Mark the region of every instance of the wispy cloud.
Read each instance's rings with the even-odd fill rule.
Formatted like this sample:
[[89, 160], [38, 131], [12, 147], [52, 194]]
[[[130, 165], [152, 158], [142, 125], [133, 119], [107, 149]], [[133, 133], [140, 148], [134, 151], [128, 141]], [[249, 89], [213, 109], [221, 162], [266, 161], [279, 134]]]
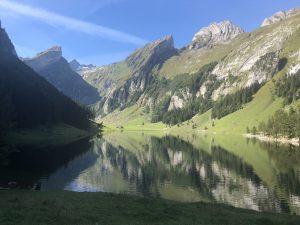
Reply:
[[144, 45], [147, 41], [143, 39], [130, 34], [126, 33], [110, 28], [92, 23], [87, 22], [69, 17], [65, 16], [40, 8], [30, 6], [12, 1], [4, 0], [0, 0], [0, 7], [13, 12], [24, 16], [31, 17], [52, 25], [61, 26], [65, 27], [65, 28], [88, 34], [88, 35], [97, 36], [115, 41], [129, 43], [137, 45]]
[[88, 15], [94, 14], [95, 13], [102, 8], [106, 6], [113, 5], [111, 4], [119, 3], [124, 1], [126, 0], [99, 0], [95, 5], [92, 9], [88, 11]]
[[23, 57], [32, 57], [37, 54], [38, 51], [32, 48], [24, 46], [19, 45], [15, 43], [12, 44], [14, 45], [17, 52], [18, 56]]

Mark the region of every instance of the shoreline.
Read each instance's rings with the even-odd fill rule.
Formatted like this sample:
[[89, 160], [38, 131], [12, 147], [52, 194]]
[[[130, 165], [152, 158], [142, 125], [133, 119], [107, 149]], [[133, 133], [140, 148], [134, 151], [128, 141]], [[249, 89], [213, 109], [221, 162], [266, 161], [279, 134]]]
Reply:
[[244, 137], [249, 138], [255, 138], [261, 141], [268, 142], [274, 142], [283, 144], [287, 144], [299, 147], [299, 140], [298, 138], [288, 139], [290, 138], [286, 138], [280, 137], [282, 138], [277, 138], [270, 136], [268, 136], [260, 134], [256, 135], [250, 134], [243, 134]]

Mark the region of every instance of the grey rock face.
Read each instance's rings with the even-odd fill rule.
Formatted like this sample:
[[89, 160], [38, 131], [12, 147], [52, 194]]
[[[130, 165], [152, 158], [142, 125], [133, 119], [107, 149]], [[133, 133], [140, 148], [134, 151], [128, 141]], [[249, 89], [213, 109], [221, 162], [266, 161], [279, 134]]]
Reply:
[[[178, 90], [178, 93], [172, 96], [170, 102], [168, 109], [168, 111], [171, 111], [175, 109], [180, 109], [184, 107], [188, 100], [192, 98], [193, 97], [192, 94], [188, 88], [184, 89]], [[178, 94], [179, 92], [179, 96]]]
[[261, 26], [262, 27], [270, 25], [284, 20], [293, 16], [299, 12], [300, 10], [300, 8], [296, 9], [294, 9], [286, 11], [280, 11], [271, 16], [272, 17], [265, 18]]
[[216, 44], [229, 42], [231, 40], [236, 37], [240, 34], [244, 32], [242, 28], [238, 26], [235, 25], [229, 21], [222, 21], [224, 22], [217, 23], [213, 23], [211, 24], [207, 27], [202, 28], [194, 37], [191, 44], [187, 47], [190, 49], [198, 49], [200, 48], [212, 46]]
[[160, 39], [148, 44], [142, 48], [140, 49], [139, 49], [129, 56], [125, 60], [129, 67], [131, 67], [133, 71], [137, 71], [143, 69], [143, 72], [148, 72], [152, 69], [153, 65], [157, 64], [162, 63], [168, 58], [176, 53], [176, 49], [174, 47], [174, 41], [172, 36], [167, 36], [161, 39]]
[[62, 56], [62, 52], [61, 47], [56, 46], [39, 54], [35, 57], [31, 59], [25, 59], [24, 62], [42, 76], [49, 82], [55, 86], [56, 88], [75, 101], [87, 105], [93, 104], [100, 100], [100, 97], [98, 91], [84, 80], [81, 76], [72, 70], [69, 64], [66, 59]]
[[25, 59], [26, 64], [33, 68], [34, 70], [38, 71], [42, 69], [44, 67], [55, 62], [59, 61], [62, 57], [62, 48], [58, 46], [55, 46], [43, 52], [37, 54], [34, 58], [30, 59]]
[[123, 84], [121, 88], [118, 88], [109, 93], [103, 107], [104, 107], [104, 112], [108, 113], [121, 106], [128, 102], [136, 102], [142, 96], [148, 85], [152, 82], [153, 77], [151, 72], [155, 66], [162, 65], [166, 60], [178, 52], [174, 47], [174, 41], [172, 36], [167, 36], [163, 38], [153, 42], [146, 45], [142, 48], [137, 50], [132, 54], [126, 58], [125, 62], [131, 70], [131, 77]]

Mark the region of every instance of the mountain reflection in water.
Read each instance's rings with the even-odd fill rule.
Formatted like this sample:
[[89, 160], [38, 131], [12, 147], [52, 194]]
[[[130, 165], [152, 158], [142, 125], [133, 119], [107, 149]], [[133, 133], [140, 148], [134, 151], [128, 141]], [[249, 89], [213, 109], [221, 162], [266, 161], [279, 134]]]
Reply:
[[9, 166], [1, 170], [1, 177], [14, 180], [24, 185], [31, 186], [35, 183], [40, 182], [42, 191], [62, 189], [76, 191], [98, 191], [130, 194], [144, 196], [148, 196], [186, 202], [204, 201], [225, 203], [233, 206], [261, 211], [284, 212], [300, 214], [300, 151], [286, 146], [279, 146], [248, 140], [240, 136], [224, 136], [218, 135], [212, 136], [194, 135], [181, 137], [167, 136], [161, 136], [157, 137], [136, 132], [120, 133], [119, 132], [106, 134], [101, 138], [95, 138], [59, 148], [35, 152], [25, 150], [14, 155]]

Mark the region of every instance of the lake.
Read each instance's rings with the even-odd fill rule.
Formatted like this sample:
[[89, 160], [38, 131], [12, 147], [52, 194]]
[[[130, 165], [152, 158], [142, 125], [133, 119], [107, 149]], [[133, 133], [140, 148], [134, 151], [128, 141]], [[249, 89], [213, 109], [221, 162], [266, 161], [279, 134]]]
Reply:
[[66, 190], [82, 192], [110, 192], [160, 198], [185, 202], [196, 202], [200, 201], [225, 203], [232, 206], [260, 211], [279, 212], [294, 214], [300, 214], [300, 149], [291, 147], [261, 142], [251, 139], [247, 139], [241, 136], [190, 134], [191, 135], [175, 136], [143, 132], [116, 132], [105, 134], [101, 137], [95, 137], [77, 142], [63, 147], [55, 147], [36, 150], [24, 149], [11, 155], [8, 160], [8, 165], [1, 165], [0, 178], [0, 186], [4, 186], [12, 181], [17, 182], [17, 187], [29, 189], [39, 187], [41, 191], [54, 190]]

